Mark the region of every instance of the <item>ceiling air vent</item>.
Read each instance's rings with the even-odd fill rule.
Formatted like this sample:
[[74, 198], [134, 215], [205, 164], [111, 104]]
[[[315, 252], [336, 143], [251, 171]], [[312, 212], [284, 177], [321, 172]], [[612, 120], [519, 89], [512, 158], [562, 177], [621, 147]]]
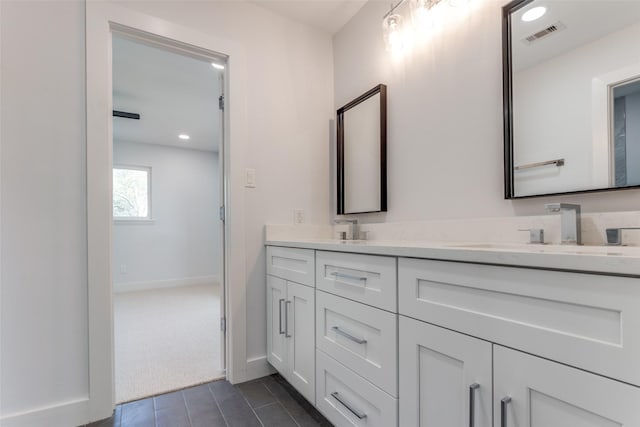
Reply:
[[559, 21], [554, 24], [547, 27], [523, 39], [522, 38], [522, 42], [529, 45], [540, 40], [560, 31], [566, 29], [566, 25]]

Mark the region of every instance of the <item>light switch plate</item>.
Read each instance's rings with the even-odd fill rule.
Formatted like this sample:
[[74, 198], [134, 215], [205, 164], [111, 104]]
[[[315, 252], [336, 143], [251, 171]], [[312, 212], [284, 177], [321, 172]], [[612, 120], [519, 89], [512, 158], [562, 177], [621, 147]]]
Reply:
[[256, 186], [256, 173], [255, 169], [246, 168], [245, 171], [245, 187], [250, 188], [255, 188]]

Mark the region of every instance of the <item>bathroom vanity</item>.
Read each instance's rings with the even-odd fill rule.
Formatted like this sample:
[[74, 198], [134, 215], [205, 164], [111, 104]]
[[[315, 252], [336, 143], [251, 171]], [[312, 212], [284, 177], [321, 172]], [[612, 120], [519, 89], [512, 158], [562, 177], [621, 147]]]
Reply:
[[336, 426], [479, 426], [640, 426], [640, 249], [634, 248], [544, 246], [509, 244], [450, 244], [402, 242], [314, 240], [267, 241], [268, 361]]

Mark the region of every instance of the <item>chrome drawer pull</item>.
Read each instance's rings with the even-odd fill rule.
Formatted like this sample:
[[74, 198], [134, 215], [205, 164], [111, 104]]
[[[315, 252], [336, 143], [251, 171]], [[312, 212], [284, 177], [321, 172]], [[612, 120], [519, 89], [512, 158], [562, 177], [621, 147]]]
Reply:
[[367, 343], [367, 340], [359, 338], [356, 337], [342, 330], [337, 326], [333, 326], [332, 328], [336, 333], [341, 335], [357, 343], [358, 344], [363, 344]]
[[289, 318], [288, 314], [289, 310], [288, 309], [288, 305], [291, 304], [291, 301], [286, 301], [285, 306], [285, 337], [287, 338], [291, 338], [291, 336], [289, 333], [289, 321], [288, 323]]
[[345, 401], [343, 397], [340, 396], [338, 392], [334, 392], [330, 394], [333, 397], [340, 403], [357, 417], [360, 419], [364, 419], [368, 416], [364, 413], [358, 410], [354, 409]]
[[286, 300], [284, 299], [280, 299], [279, 302], [279, 334], [283, 334], [286, 332], [283, 330], [282, 313], [282, 303]]
[[334, 280], [338, 278], [349, 279], [361, 281], [366, 281], [367, 279], [366, 277], [362, 277], [350, 275], [338, 272], [333, 272], [330, 274], [334, 276]]
[[508, 403], [510, 403], [512, 399], [508, 396], [501, 399], [501, 427], [508, 427], [507, 416], [507, 407]]
[[474, 427], [475, 409], [475, 390], [476, 390], [481, 386], [477, 383], [474, 383], [469, 386], [469, 427]]

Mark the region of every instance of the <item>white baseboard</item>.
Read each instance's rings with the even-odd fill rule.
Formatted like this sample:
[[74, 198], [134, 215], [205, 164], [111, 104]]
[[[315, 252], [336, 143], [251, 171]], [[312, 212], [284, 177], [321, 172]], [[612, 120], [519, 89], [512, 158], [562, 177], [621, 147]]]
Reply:
[[259, 378], [270, 375], [277, 371], [268, 363], [266, 355], [261, 357], [253, 358], [247, 360], [246, 381], [250, 381]]
[[3, 427], [61, 427], [78, 426], [83, 425], [89, 422], [89, 399], [82, 399], [80, 400], [62, 403], [52, 406], [35, 409], [15, 414], [9, 414], [0, 418], [0, 425]]
[[158, 289], [205, 284], [219, 284], [219, 276], [204, 276], [200, 277], [194, 277], [175, 279], [148, 281], [135, 282], [113, 283], [113, 289], [114, 293], [118, 293], [138, 291]]

